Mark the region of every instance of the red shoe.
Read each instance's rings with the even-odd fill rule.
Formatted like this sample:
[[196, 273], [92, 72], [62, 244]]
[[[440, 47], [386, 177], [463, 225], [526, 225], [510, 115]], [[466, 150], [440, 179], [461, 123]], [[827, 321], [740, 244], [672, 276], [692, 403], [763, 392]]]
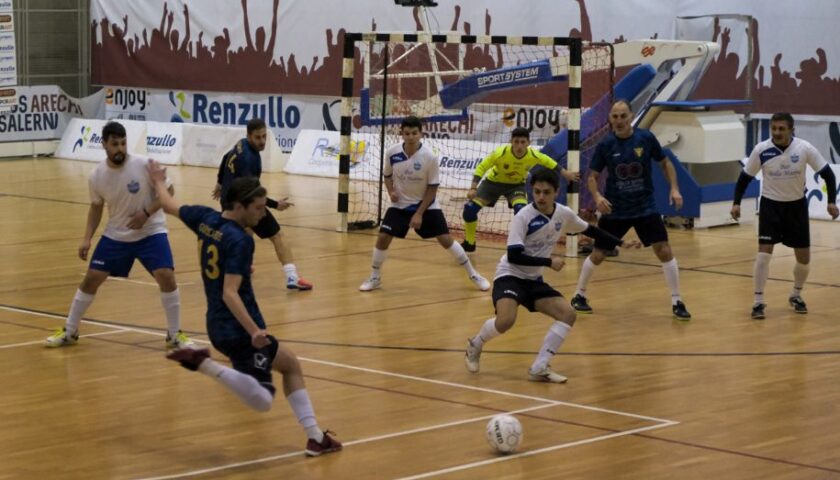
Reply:
[[192, 371], [196, 371], [201, 363], [206, 359], [210, 357], [209, 349], [202, 349], [180, 348], [167, 353], [166, 358], [180, 363], [182, 367]]
[[305, 450], [305, 455], [311, 457], [319, 456], [325, 454], [340, 451], [342, 448], [342, 444], [331, 436], [335, 433], [328, 430], [324, 430], [324, 439], [319, 443], [310, 438], [307, 443]]
[[312, 289], [313, 285], [309, 282], [299, 277], [298, 278], [290, 277], [287, 281], [287, 289], [294, 290], [307, 291]]

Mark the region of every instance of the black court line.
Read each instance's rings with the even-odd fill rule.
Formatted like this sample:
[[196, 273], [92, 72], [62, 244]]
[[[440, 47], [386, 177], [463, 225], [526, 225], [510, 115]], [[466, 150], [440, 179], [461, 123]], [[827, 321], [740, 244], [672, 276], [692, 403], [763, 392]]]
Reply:
[[[800, 356], [811, 355], [817, 356], [826, 355], [840, 355], [840, 350], [819, 350], [815, 351], [767, 352], [567, 352], [563, 351], [557, 352], [555, 356], [602, 357], [731, 357]], [[466, 349], [460, 348], [427, 347], [417, 346], [401, 346], [361, 344], [302, 340], [282, 338], [282, 342], [306, 345], [383, 350], [452, 353], [463, 353]], [[481, 355], [488, 354], [527, 355], [531, 356], [536, 355], [538, 351], [518, 350], [483, 350]]]
[[[840, 355], [840, 350], [818, 350], [814, 351], [767, 352], [557, 352], [557, 356], [598, 357], [722, 357], [755, 357]], [[450, 353], [463, 353], [465, 349], [455, 348], [412, 346], [402, 346], [363, 344], [332, 342], [325, 342], [278, 337], [284, 343], [329, 347], [352, 348], [383, 350]], [[157, 332], [166, 332], [165, 328], [140, 325], [84, 317], [83, 319], [115, 327], [133, 328]], [[30, 313], [52, 316], [60, 319], [67, 316], [58, 313], [4, 304], [0, 306]], [[537, 355], [537, 351], [517, 350], [484, 350], [482, 354]], [[206, 333], [184, 330], [189, 335], [199, 337], [206, 337]], [[21, 325], [11, 322], [0, 322], [12, 325]], [[46, 331], [53, 330], [48, 328], [42, 328]], [[112, 341], [104, 338], [100, 341]]]
[[[654, 436], [650, 434], [638, 433], [626, 435], [652, 440], [727, 454], [786, 465], [840, 474], [840, 470], [821, 466], [797, 462], [712, 446]], [[463, 405], [485, 410], [500, 412], [507, 411], [503, 409], [495, 409], [487, 406], [455, 401], [444, 398], [418, 394], [380, 387], [376, 387], [340, 380], [310, 375], [303, 375], [307, 378], [315, 379], [327, 382], [342, 384], [373, 390]], [[518, 415], [525, 417], [558, 423], [576, 426], [614, 433], [623, 431], [614, 429], [565, 420], [550, 418], [526, 412]], [[88, 339], [108, 343], [143, 349], [147, 351], [160, 352], [161, 349], [145, 345], [146, 342], [136, 343], [120, 342], [110, 338], [88, 337]], [[99, 320], [95, 321], [111, 325], [120, 326], [118, 323]], [[33, 312], [48, 313], [26, 308], [11, 307]], [[222, 360], [222, 363], [230, 363]]]

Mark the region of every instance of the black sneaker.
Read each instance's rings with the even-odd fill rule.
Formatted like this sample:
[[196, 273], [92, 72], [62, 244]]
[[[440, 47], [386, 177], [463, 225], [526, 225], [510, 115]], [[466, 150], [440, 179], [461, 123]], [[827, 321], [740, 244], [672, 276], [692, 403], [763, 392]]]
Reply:
[[678, 301], [675, 305], [672, 306], [672, 310], [674, 318], [678, 320], [686, 321], [691, 319], [691, 314], [687, 310], [685, 305], [682, 301]]
[[761, 320], [765, 319], [765, 309], [766, 305], [762, 303], [755, 303], [752, 308], [751, 318], [754, 319]]
[[192, 371], [197, 371], [200, 364], [206, 359], [210, 357], [210, 353], [208, 349], [202, 349], [180, 348], [172, 351], [166, 355], [166, 358], [180, 363], [182, 367]]
[[806, 304], [803, 299], [799, 296], [789, 297], [789, 303], [794, 309], [795, 313], [802, 314], [807, 314], [808, 310]]
[[593, 310], [587, 301], [586, 297], [579, 294], [576, 294], [571, 301], [571, 305], [578, 313], [587, 314], [591, 314]]
[[468, 241], [464, 240], [464, 241], [460, 243], [465, 252], [470, 253], [475, 252], [476, 248], [476, 244], [474, 243], [469, 243]]

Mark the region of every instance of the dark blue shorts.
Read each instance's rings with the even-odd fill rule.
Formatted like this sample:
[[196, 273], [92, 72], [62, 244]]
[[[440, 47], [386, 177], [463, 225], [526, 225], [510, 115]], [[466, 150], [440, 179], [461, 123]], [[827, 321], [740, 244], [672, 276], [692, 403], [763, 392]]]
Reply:
[[161, 268], [175, 269], [172, 254], [166, 233], [159, 233], [134, 242], [123, 242], [114, 240], [104, 236], [100, 240], [93, 254], [89, 265], [90, 269], [108, 272], [111, 276], [120, 277], [127, 277], [131, 270], [135, 259], [139, 259], [142, 264], [150, 273]]
[[[598, 223], [598, 227], [620, 239], [628, 232], [630, 228], [633, 228], [644, 246], [647, 247], [655, 243], [668, 241], [668, 234], [661, 216], [656, 214], [631, 218], [621, 218], [601, 217]], [[606, 251], [612, 250], [611, 246], [605, 244], [596, 240], [593, 247]]]
[[242, 337], [226, 339], [211, 339], [212, 345], [231, 360], [232, 366], [235, 370], [251, 376], [257, 380], [261, 386], [268, 390], [273, 396], [276, 390], [273, 384], [272, 375], [272, 366], [279, 348], [279, 343], [275, 337], [268, 335], [270, 344], [260, 349], [254, 348], [249, 337]]

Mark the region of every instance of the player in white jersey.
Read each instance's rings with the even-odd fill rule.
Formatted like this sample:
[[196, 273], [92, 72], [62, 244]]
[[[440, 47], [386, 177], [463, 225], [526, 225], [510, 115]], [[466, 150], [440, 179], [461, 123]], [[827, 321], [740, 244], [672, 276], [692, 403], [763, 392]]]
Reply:
[[87, 260], [92, 238], [100, 222], [104, 205], [108, 204], [109, 218], [104, 232], [91, 258], [88, 270], [73, 299], [65, 326], [46, 339], [46, 347], [61, 347], [75, 344], [78, 340], [79, 324], [99, 288], [109, 276], [127, 277], [136, 258], [151, 273], [160, 287], [161, 299], [167, 318], [166, 347], [173, 348], [190, 347], [193, 343], [180, 329], [180, 296], [174, 273], [174, 264], [168, 240], [165, 219], [147, 170], [148, 159], [127, 154], [125, 128], [117, 122], [109, 122], [103, 127], [102, 140], [107, 158], [92, 171], [89, 178], [90, 204], [84, 237], [77, 254], [83, 260]]
[[387, 250], [394, 237], [405, 238], [410, 227], [423, 239], [435, 237], [443, 248], [450, 252], [459, 264], [465, 268], [471, 281], [482, 291], [490, 289], [490, 283], [475, 270], [461, 245], [453, 241], [448, 229], [446, 220], [436, 199], [436, 194], [439, 183], [439, 159], [429, 146], [422, 143], [422, 125], [418, 117], [410, 116], [402, 120], [400, 130], [403, 142], [390, 147], [385, 154], [383, 173], [385, 185], [392, 203], [386, 212], [377, 239], [372, 258], [372, 271], [370, 277], [361, 284], [359, 291], [370, 291], [381, 287], [381, 268], [386, 258]]
[[815, 147], [806, 141], [794, 137], [794, 119], [789, 113], [776, 113], [770, 118], [771, 138], [756, 145], [737, 181], [731, 212], [732, 217], [737, 220], [740, 216], [740, 203], [749, 183], [760, 170], [763, 176], [759, 213], [758, 251], [754, 268], [755, 297], [751, 315], [753, 319], [765, 319], [764, 289], [769, 273], [769, 265], [775, 244], [780, 242], [794, 250], [796, 261], [793, 272], [794, 284], [788, 300], [796, 313], [805, 314], [809, 311], [801, 296], [801, 291], [809, 273], [810, 251], [809, 215], [807, 200], [803, 194], [806, 180], [806, 165], [808, 165], [824, 179], [827, 189], [827, 212], [835, 220], [838, 216], [836, 179], [830, 167]]
[[493, 285], [493, 298], [496, 316], [485, 321], [478, 333], [468, 341], [465, 357], [465, 364], [468, 371], [478, 373], [481, 350], [485, 343], [510, 329], [516, 320], [518, 306], [522, 305], [530, 311], [538, 311], [554, 319], [545, 337], [537, 356], [529, 370], [529, 381], [563, 383], [568, 379], [552, 370], [549, 363], [554, 354], [558, 351], [575, 322], [576, 312], [572, 306], [562, 299], [562, 295], [543, 280], [543, 271], [546, 266], [558, 272], [564, 265], [563, 257], [551, 255], [554, 247], [561, 236], [567, 233], [582, 233], [612, 247], [618, 246], [638, 248], [642, 245], [637, 241], [624, 241], [595, 226], [591, 226], [568, 207], [555, 202], [559, 180], [554, 172], [541, 168], [532, 174], [530, 181], [534, 202], [521, 209], [513, 218], [509, 227], [507, 251], [498, 264]]

